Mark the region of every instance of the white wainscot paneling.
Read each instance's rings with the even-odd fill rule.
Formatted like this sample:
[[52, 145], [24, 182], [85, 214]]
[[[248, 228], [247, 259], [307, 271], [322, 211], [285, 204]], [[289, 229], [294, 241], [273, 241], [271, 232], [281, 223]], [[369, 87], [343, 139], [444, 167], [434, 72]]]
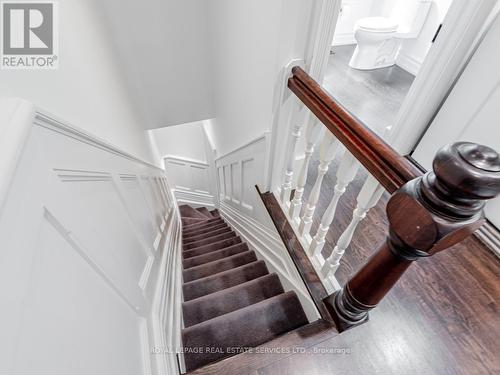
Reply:
[[255, 185], [263, 186], [267, 168], [266, 164], [267, 146], [268, 140], [265, 134], [244, 146], [216, 159], [216, 165], [218, 180], [220, 201], [230, 205], [253, 217], [257, 200], [260, 200], [256, 192]]
[[[0, 374], [27, 374], [165, 374], [166, 368], [174, 369], [174, 359], [166, 359], [165, 366], [158, 366], [150, 353], [152, 343], [169, 341], [161, 337], [169, 329], [161, 324], [153, 331], [152, 314], [158, 314], [153, 307], [158, 288], [158, 280], [167, 279], [160, 271], [171, 272], [167, 267], [159, 267], [166, 257], [178, 257], [177, 246], [171, 241], [159, 241], [164, 237], [177, 238], [170, 234], [171, 228], [178, 228], [175, 208], [172, 204], [164, 171], [137, 159], [93, 137], [40, 113], [27, 124], [19, 124], [29, 129], [24, 139], [18, 139], [20, 152], [8, 191], [1, 197], [0, 226], [0, 288], [2, 316], [0, 323]], [[173, 246], [173, 251], [157, 250], [160, 242]], [[168, 285], [161, 285], [160, 290], [170, 289]]]
[[227, 154], [216, 159], [216, 165], [218, 181], [220, 213], [239, 235], [241, 235], [251, 248], [255, 250], [259, 258], [265, 260], [271, 272], [277, 272], [286, 290], [295, 290], [305, 310], [310, 321], [318, 320], [319, 314], [296, 268], [272, 222], [254, 186], [257, 185], [262, 189], [268, 169], [267, 161], [268, 147], [268, 133]]
[[209, 165], [203, 162], [197, 161], [175, 156], [167, 156], [164, 160], [166, 171], [169, 178], [172, 183], [175, 196], [178, 202], [187, 204], [214, 207], [214, 197], [210, 187]]

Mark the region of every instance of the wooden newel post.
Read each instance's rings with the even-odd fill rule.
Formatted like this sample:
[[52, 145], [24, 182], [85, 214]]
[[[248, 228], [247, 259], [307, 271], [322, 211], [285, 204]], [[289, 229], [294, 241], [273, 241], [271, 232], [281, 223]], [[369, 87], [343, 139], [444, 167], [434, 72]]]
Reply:
[[400, 278], [413, 261], [421, 257], [427, 257], [446, 249], [466, 238], [483, 224], [484, 220], [483, 208], [486, 200], [496, 197], [500, 192], [500, 155], [488, 147], [466, 142], [460, 142], [442, 148], [437, 154], [433, 162], [433, 171], [404, 185], [392, 195], [387, 206], [387, 213], [389, 224], [389, 232], [386, 240], [369, 260], [347, 283], [343, 288], [324, 300], [338, 327], [342, 331], [364, 322], [368, 319], [368, 311], [374, 308]]

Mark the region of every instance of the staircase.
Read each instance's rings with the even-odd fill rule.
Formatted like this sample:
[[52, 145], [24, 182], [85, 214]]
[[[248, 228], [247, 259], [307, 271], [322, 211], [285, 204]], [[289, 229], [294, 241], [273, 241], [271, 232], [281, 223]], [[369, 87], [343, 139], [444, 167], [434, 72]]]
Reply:
[[305, 313], [294, 291], [285, 292], [277, 274], [269, 272], [264, 261], [257, 259], [256, 255], [224, 221], [216, 210], [210, 211], [206, 208], [194, 208], [184, 205], [179, 207], [183, 225], [183, 291], [184, 301], [182, 305], [184, 324], [182, 335], [185, 362], [187, 371], [191, 371], [229, 356], [241, 353], [244, 349], [262, 344], [308, 323]]

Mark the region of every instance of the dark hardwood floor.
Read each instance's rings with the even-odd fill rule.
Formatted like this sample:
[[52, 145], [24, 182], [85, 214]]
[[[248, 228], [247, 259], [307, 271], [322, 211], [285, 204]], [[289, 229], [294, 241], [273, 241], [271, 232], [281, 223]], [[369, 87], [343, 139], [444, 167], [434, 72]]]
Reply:
[[395, 123], [397, 115], [402, 103], [412, 84], [415, 77], [396, 65], [386, 68], [364, 71], [350, 68], [348, 64], [356, 45], [333, 46], [333, 52], [330, 56], [322, 86], [334, 96], [341, 104], [362, 121], [373, 129], [382, 129]]
[[[499, 310], [500, 292], [500, 260], [475, 238], [470, 238], [446, 252], [415, 262], [396, 286], [371, 314], [369, 322], [310, 347], [306, 354], [296, 354], [259, 369], [257, 373], [263, 375], [296, 374], [468, 374], [500, 374], [500, 314]], [[336, 275], [341, 284], [347, 281], [348, 276], [361, 266], [384, 238], [387, 227], [385, 215], [386, 194], [360, 225]], [[361, 170], [356, 179], [349, 187], [339, 205], [335, 221], [327, 237], [326, 251], [333, 248], [335, 241], [346, 227], [352, 215], [356, 197], [366, 174]], [[316, 214], [312, 234], [317, 228], [321, 217], [332, 195], [335, 182], [335, 165], [325, 177], [324, 186]], [[306, 197], [315, 179], [317, 160], [309, 173]], [[338, 353], [327, 353], [335, 348]], [[317, 354], [323, 350], [327, 354]]]

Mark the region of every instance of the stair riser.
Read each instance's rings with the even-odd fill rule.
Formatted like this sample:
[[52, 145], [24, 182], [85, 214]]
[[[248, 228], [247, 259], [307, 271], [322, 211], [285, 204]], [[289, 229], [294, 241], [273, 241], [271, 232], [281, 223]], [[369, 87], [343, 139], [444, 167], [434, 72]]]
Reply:
[[187, 244], [201, 240], [216, 236], [221, 234], [228, 233], [232, 231], [230, 227], [224, 227], [219, 229], [211, 231], [187, 238], [184, 239], [183, 244]]
[[209, 227], [217, 223], [224, 223], [224, 221], [220, 218], [213, 218], [215, 219], [205, 220], [202, 222], [198, 222], [197, 224], [187, 225], [183, 226], [183, 232], [191, 233], [192, 231], [193, 233], [197, 230], [204, 229]]
[[187, 226], [204, 223], [207, 221], [205, 219], [187, 218], [182, 218], [181, 221], [183, 225], [183, 226]]
[[230, 228], [226, 223], [222, 222], [223, 223], [218, 223], [215, 225], [207, 227], [202, 229], [190, 231], [189, 232], [183, 231], [182, 233], [183, 239], [189, 239], [193, 237], [200, 236], [198, 235], [209, 233], [215, 230], [217, 230], [225, 228]]
[[206, 295], [246, 282], [265, 275], [269, 273], [265, 264], [263, 261], [258, 261], [222, 273], [193, 281], [183, 285], [184, 301], [188, 301]]
[[179, 205], [179, 210], [181, 218], [198, 218], [205, 219], [207, 218], [204, 214], [193, 208], [187, 205], [181, 205], [180, 207]]
[[196, 237], [202, 234], [206, 235], [207, 233], [211, 233], [214, 231], [221, 229], [231, 229], [231, 227], [225, 223], [221, 224], [219, 224], [209, 228], [203, 229], [198, 230], [200, 231], [195, 231], [191, 233], [182, 233], [182, 239], [184, 240], [188, 240], [194, 237]]
[[236, 311], [201, 323], [183, 330], [182, 337], [185, 348], [211, 348], [200, 354], [194, 354], [186, 349], [185, 359], [187, 370], [189, 371], [233, 354], [232, 352], [226, 352], [227, 348], [242, 347], [253, 347], [273, 339], [291, 330], [307, 324], [307, 319], [298, 299], [294, 292], [288, 292]]
[[184, 244], [183, 246], [183, 250], [185, 251], [194, 249], [202, 246], [207, 245], [231, 238], [236, 237], [236, 232], [235, 234], [233, 231], [226, 233], [214, 236], [215, 237], [209, 237], [203, 240], [200, 240], [192, 242], [188, 244]]
[[201, 213], [206, 217], [210, 219], [213, 218], [213, 217], [210, 212], [206, 207], [201, 207], [203, 208], [197, 208], [196, 210]]
[[185, 327], [189, 327], [202, 322], [251, 305], [280, 294], [285, 293], [278, 277], [276, 274], [270, 274], [230, 288], [187, 302], [184, 302], [182, 307]]
[[220, 260], [203, 265], [187, 270], [183, 271], [183, 279], [185, 283], [209, 276], [241, 266], [252, 262], [257, 261], [257, 257], [253, 251], [248, 251], [244, 253], [239, 254]]
[[198, 248], [185, 251], [182, 253], [183, 259], [187, 259], [196, 256], [207, 254], [213, 251], [224, 249], [224, 248], [241, 243], [241, 239], [238, 237], [234, 237], [232, 238], [223, 240], [223, 241], [202, 246]]
[[221, 259], [240, 253], [244, 252], [249, 250], [248, 246], [244, 243], [235, 245], [228, 248], [216, 251], [211, 252], [211, 253], [190, 258], [183, 260], [183, 268], [184, 270]]

